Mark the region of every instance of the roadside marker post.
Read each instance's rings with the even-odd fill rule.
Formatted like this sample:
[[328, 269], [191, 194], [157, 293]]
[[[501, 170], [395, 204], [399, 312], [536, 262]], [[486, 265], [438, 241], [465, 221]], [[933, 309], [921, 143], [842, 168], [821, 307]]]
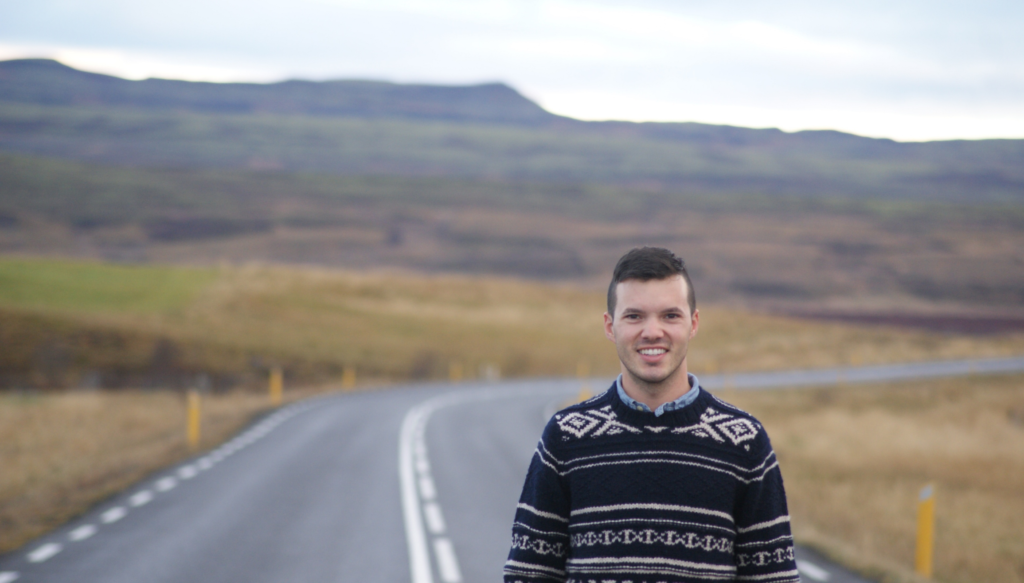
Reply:
[[454, 383], [461, 382], [463, 378], [463, 366], [461, 362], [453, 360], [449, 364], [449, 377], [450, 381]]
[[589, 362], [581, 359], [577, 365], [577, 379], [584, 380], [590, 376], [590, 371]]
[[917, 574], [930, 579], [933, 573], [934, 520], [934, 488], [932, 484], [928, 484], [920, 491], [918, 509], [917, 540], [915, 558], [915, 570]]
[[577, 368], [577, 377], [581, 382], [581, 388], [579, 396], [579, 402], [586, 400], [593, 396], [587, 381], [590, 375], [590, 369], [588, 361], [582, 359], [578, 361]]
[[276, 367], [271, 370], [269, 381], [269, 395], [272, 406], [276, 407], [281, 405], [283, 398], [283, 373], [281, 367]]
[[198, 449], [201, 437], [201, 409], [200, 396], [197, 390], [188, 390], [187, 399], [187, 420], [186, 435], [189, 448], [192, 450]]
[[347, 391], [354, 389], [356, 382], [356, 369], [352, 366], [346, 366], [343, 371], [342, 378], [342, 388]]

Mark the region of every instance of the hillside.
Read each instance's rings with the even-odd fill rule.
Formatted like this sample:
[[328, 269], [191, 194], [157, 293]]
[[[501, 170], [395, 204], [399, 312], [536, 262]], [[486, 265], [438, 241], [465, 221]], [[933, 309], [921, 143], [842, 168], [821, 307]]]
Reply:
[[231, 170], [117, 168], [0, 154], [0, 254], [45, 254], [130, 262], [213, 263], [269, 262], [359, 268], [395, 267], [430, 272], [486, 273], [603, 284], [616, 258], [634, 245], [655, 244], [678, 250], [686, 259], [703, 298], [715, 301], [789, 301], [787, 311], [842, 303], [887, 308], [938, 302], [964, 303], [971, 311], [1024, 305], [1020, 249], [1024, 248], [1024, 210], [1021, 206], [790, 198], [663, 193], [600, 185], [558, 185], [431, 177], [346, 176]]
[[[601, 284], [616, 258], [632, 246], [655, 243], [678, 250], [687, 259], [703, 297], [794, 312], [874, 321], [907, 311], [951, 310], [970, 317], [1003, 318], [1024, 306], [1024, 205], [1024, 140], [900, 143], [831, 132], [787, 132], [694, 124], [590, 123], [552, 116], [513, 91], [492, 86], [441, 88], [358, 82], [243, 84], [129, 81], [77, 71], [50, 61], [0, 62], [0, 254], [68, 256], [113, 261], [182, 263], [263, 262], [357, 268], [395, 267], [425, 272], [485, 273]], [[449, 88], [461, 98], [442, 97]]]
[[1002, 140], [901, 143], [827, 131], [787, 133], [771, 129], [754, 129], [687, 123], [582, 122], [552, 115], [504, 85], [448, 87], [357, 81], [308, 82], [293, 81], [271, 84], [219, 84], [161, 80], [131, 81], [73, 70], [53, 61], [25, 60], [0, 62], [0, 150], [123, 166], [276, 170], [329, 174], [450, 177], [555, 184], [612, 184], [650, 191], [742, 195], [784, 195], [808, 198], [841, 197], [1019, 203], [1024, 196], [1024, 140]]

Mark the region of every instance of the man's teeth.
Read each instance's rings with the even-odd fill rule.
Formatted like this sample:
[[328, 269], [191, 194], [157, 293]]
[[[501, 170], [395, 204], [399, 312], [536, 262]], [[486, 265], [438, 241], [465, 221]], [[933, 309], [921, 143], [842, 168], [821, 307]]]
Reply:
[[659, 355], [665, 353], [667, 350], [663, 348], [651, 348], [647, 349], [640, 349], [640, 353], [644, 355]]

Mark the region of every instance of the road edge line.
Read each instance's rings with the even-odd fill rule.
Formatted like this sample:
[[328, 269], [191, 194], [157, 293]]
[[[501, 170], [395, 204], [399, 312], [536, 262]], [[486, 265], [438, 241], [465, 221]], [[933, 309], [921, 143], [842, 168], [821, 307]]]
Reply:
[[410, 563], [410, 571], [412, 583], [434, 583], [426, 535], [423, 526], [415, 477], [413, 448], [416, 431], [418, 426], [430, 407], [422, 404], [415, 407], [406, 414], [400, 430], [398, 460], [402, 505]]

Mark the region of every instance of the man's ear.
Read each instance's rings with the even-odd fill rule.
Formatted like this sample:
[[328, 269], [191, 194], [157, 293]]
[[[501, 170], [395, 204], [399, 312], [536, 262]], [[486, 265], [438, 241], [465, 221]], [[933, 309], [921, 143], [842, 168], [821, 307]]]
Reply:
[[613, 317], [607, 312], [603, 314], [604, 320], [604, 328], [606, 337], [614, 342], [614, 335], [612, 329], [613, 321]]
[[695, 309], [691, 319], [692, 321], [692, 326], [690, 336], [691, 340], [696, 335], [699, 327], [699, 310]]

